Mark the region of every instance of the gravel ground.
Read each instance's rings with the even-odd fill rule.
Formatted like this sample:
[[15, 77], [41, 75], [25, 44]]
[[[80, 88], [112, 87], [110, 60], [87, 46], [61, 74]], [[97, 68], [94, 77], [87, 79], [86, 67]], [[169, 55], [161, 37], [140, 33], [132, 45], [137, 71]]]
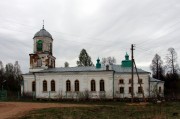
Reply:
[[52, 103], [39, 103], [23, 102], [0, 102], [0, 119], [12, 119], [20, 117], [23, 115], [24, 115], [30, 111], [33, 110], [45, 108], [58, 107], [89, 107], [90, 105], [74, 104], [68, 104]]

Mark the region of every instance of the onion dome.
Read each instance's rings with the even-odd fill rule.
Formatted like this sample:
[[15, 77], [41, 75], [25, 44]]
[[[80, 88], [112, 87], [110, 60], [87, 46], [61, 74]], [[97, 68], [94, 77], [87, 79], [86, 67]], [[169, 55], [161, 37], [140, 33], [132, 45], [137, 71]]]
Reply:
[[97, 60], [96, 67], [97, 69], [102, 67], [101, 66], [101, 65], [99, 57]]
[[125, 60], [129, 60], [129, 55], [127, 53], [126, 51]]
[[43, 28], [35, 34], [33, 38], [38, 37], [47, 37], [53, 39], [51, 34], [47, 31], [44, 29], [44, 25], [43, 24]]
[[122, 60], [122, 62], [121, 66], [124, 67], [131, 67], [132, 66], [132, 62], [133, 61], [129, 60], [129, 55], [127, 53], [126, 51], [125, 60]]

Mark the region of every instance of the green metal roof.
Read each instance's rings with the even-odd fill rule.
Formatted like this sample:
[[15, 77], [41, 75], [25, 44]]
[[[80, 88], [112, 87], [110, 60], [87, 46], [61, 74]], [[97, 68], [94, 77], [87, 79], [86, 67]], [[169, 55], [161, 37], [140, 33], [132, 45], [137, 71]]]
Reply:
[[125, 60], [122, 60], [121, 65], [123, 67], [131, 67], [132, 66], [132, 62], [133, 61], [129, 60], [129, 56], [126, 51]]

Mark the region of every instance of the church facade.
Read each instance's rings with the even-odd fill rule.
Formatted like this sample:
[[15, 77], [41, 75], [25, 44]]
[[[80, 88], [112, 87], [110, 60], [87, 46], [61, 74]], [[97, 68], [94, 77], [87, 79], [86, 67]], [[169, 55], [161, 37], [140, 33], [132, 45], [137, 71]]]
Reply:
[[[53, 55], [53, 39], [50, 33], [44, 29], [44, 25], [43, 28], [35, 34], [33, 38], [34, 42], [33, 47], [33, 53], [29, 54], [30, 58], [30, 64], [29, 73], [23, 74], [24, 81], [21, 87], [21, 93], [29, 93], [33, 95], [37, 98], [51, 98], [55, 99], [78, 98], [76, 99], [85, 98], [95, 99], [102, 98], [112, 99], [115, 98], [131, 98], [131, 93], [132, 89], [131, 84], [132, 84], [131, 75], [131, 60], [129, 60], [129, 56], [126, 52], [125, 59], [118, 65], [109, 65], [105, 66], [101, 65], [99, 58], [97, 60], [96, 66], [78, 67], [55, 67], [55, 62], [56, 58]], [[139, 98], [146, 97], [146, 98], [154, 96], [158, 94], [163, 97], [164, 87], [164, 82], [154, 79], [150, 77], [150, 73], [141, 69], [137, 69], [140, 78], [138, 79], [136, 73], [134, 73], [133, 88], [133, 96]]]

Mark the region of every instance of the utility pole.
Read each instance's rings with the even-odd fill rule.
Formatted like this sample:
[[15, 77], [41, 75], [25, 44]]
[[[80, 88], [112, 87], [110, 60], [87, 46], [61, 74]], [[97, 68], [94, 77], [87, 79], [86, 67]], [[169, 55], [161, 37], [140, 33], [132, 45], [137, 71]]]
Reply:
[[[144, 92], [143, 88], [141, 84], [143, 83], [141, 82], [139, 82], [141, 90], [142, 90], [142, 94], [144, 102], [146, 102], [144, 94]], [[138, 76], [138, 81], [140, 81], [139, 74], [137, 70], [136, 64], [134, 59], [134, 65], [136, 70], [137, 78]]]
[[[134, 53], [133, 55], [134, 52], [132, 51], [136, 50], [133, 48], [135, 47], [133, 43], [131, 46], [131, 50], [132, 56], [131, 54], [132, 68], [132, 73], [131, 71], [132, 75], [132, 79], [131, 86], [132, 88], [131, 93], [132, 97], [131, 100], [132, 104], [134, 100], [133, 101], [134, 97], [134, 67], [135, 65], [136, 72], [138, 79], [138, 81], [140, 81], [139, 75], [137, 69], [136, 64], [134, 58]], [[140, 87], [142, 90], [142, 95], [145, 102], [146, 100], [145, 101], [144, 91], [141, 84], [142, 82], [138, 82], [140, 83]]]
[[132, 66], [131, 73], [132, 74], [131, 81], [131, 94], [132, 98], [131, 96], [131, 101], [133, 104], [134, 96], [134, 79], [133, 81], [134, 77], [134, 54], [133, 53], [134, 49], [134, 45], [132, 43], [131, 48], [131, 66], [132, 64], [131, 68]]

